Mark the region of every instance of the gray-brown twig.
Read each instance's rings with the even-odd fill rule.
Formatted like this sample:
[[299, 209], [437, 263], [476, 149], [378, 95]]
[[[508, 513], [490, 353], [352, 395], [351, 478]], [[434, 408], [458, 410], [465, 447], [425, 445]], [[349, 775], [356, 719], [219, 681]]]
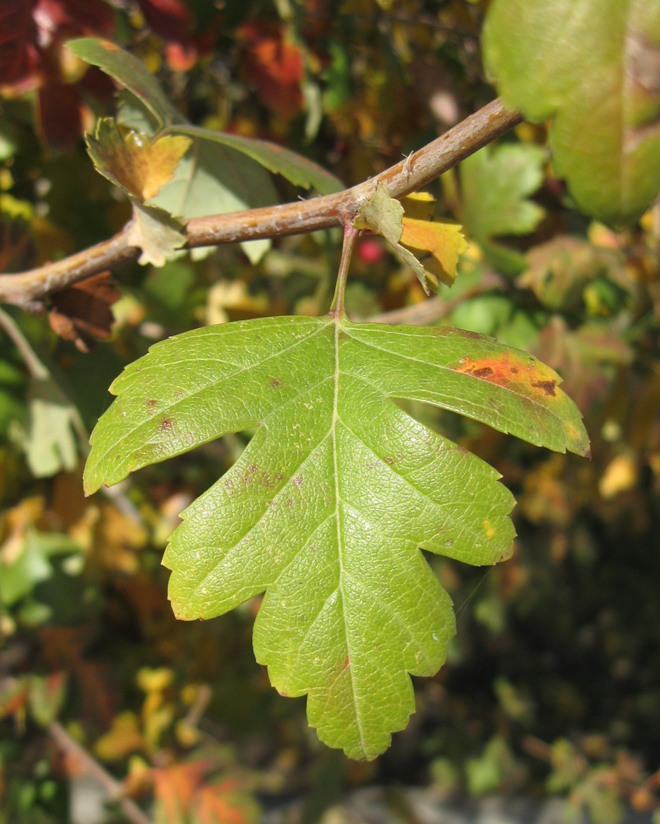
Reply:
[[104, 788], [110, 801], [117, 803], [128, 820], [133, 824], [151, 824], [150, 820], [134, 802], [122, 796], [122, 784], [109, 773], [77, 742], [69, 734], [62, 725], [54, 721], [48, 725], [48, 732], [60, 749], [87, 773], [95, 778]]
[[[360, 205], [372, 195], [378, 183], [385, 185], [391, 196], [398, 197], [418, 190], [522, 121], [521, 115], [506, 108], [498, 98], [410, 156], [371, 179], [338, 193], [282, 205], [191, 219], [186, 225], [187, 248], [206, 246], [299, 234], [351, 223]], [[0, 276], [0, 301], [28, 308], [45, 297], [72, 284], [137, 257], [140, 251], [129, 244], [128, 238], [131, 227], [130, 223], [114, 237], [62, 260], [25, 272]]]

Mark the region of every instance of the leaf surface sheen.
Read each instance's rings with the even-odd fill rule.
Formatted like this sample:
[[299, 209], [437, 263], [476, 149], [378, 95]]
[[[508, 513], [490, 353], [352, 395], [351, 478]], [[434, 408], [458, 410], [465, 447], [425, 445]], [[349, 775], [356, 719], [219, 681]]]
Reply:
[[391, 732], [404, 728], [415, 704], [410, 675], [432, 675], [442, 664], [455, 626], [451, 602], [423, 558], [420, 548], [476, 565], [495, 563], [509, 556], [514, 532], [508, 516], [514, 502], [494, 468], [409, 417], [390, 398], [419, 399], [455, 410], [550, 448], [584, 453], [588, 446], [578, 410], [557, 386], [557, 374], [528, 355], [485, 338], [451, 329], [357, 324], [330, 316], [270, 318], [204, 328], [159, 343], [143, 358], [128, 367], [111, 388], [119, 396], [97, 425], [85, 474], [86, 492], [120, 481], [132, 470], [184, 452], [229, 432], [258, 429], [236, 464], [183, 513], [183, 522], [173, 533], [163, 563], [171, 569], [170, 595], [176, 615], [181, 619], [211, 618], [265, 592], [254, 629], [254, 652], [280, 693], [295, 697], [308, 693], [308, 718], [322, 740], [356, 758], [373, 758], [389, 746]]
[[549, 136], [556, 173], [565, 178], [579, 207], [606, 223], [619, 224], [633, 221], [652, 203], [660, 186], [660, 5], [654, 0], [497, 0], [491, 4], [484, 30], [484, 52], [487, 69], [495, 77], [504, 101], [536, 123], [554, 117]]

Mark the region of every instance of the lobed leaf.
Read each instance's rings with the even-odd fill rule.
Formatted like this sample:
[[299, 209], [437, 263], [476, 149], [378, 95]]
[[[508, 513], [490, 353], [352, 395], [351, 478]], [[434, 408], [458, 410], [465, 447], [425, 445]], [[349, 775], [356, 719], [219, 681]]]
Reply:
[[400, 244], [412, 250], [422, 266], [425, 279], [422, 283], [427, 293], [438, 288], [440, 282], [452, 285], [456, 277], [459, 258], [467, 249], [468, 245], [463, 235], [461, 225], [452, 220], [434, 218], [435, 200], [429, 193], [422, 192], [410, 195], [403, 199], [404, 213], [402, 220], [403, 228]]
[[322, 740], [356, 758], [373, 758], [388, 746], [391, 733], [404, 727], [415, 703], [409, 674], [432, 675], [442, 663], [455, 625], [450, 599], [423, 559], [420, 548], [473, 564], [492, 564], [509, 556], [514, 532], [508, 516], [514, 501], [491, 466], [407, 416], [391, 398], [421, 399], [457, 411], [553, 449], [586, 453], [587, 439], [577, 409], [558, 387], [559, 377], [532, 357], [485, 338], [451, 329], [355, 324], [341, 318], [282, 317], [255, 320], [198, 329], [155, 345], [147, 356], [129, 366], [110, 388], [118, 397], [96, 426], [84, 481], [87, 494], [145, 465], [171, 457], [223, 435], [257, 427], [257, 431], [235, 465], [183, 513], [183, 522], [173, 533], [163, 561], [172, 571], [169, 593], [177, 617], [188, 620], [215, 617], [264, 592], [254, 631], [255, 654], [282, 695], [308, 695], [308, 716]]
[[497, 239], [501, 236], [530, 234], [537, 227], [544, 215], [544, 210], [537, 204], [528, 199], [541, 185], [544, 177], [543, 166], [546, 160], [546, 151], [539, 147], [520, 144], [506, 144], [496, 148], [485, 147], [462, 162], [459, 168], [462, 208], [461, 218], [470, 237], [478, 243], [493, 266], [505, 274], [518, 275], [525, 267], [525, 259], [523, 254], [506, 246]]
[[151, 264], [157, 267], [163, 266], [166, 262], [176, 256], [176, 252], [186, 244], [186, 238], [182, 231], [183, 226], [166, 211], [153, 206], [148, 206], [133, 200], [133, 215], [134, 221], [127, 238], [128, 243], [143, 250], [137, 262], [143, 265]]
[[129, 195], [144, 201], [155, 197], [163, 186], [172, 179], [181, 159], [191, 145], [191, 139], [181, 136], [166, 136], [152, 140], [145, 134], [132, 131], [125, 136], [121, 134], [114, 120], [110, 118], [101, 118], [97, 123], [94, 135], [86, 134], [87, 148], [97, 170], [113, 183]]
[[654, 0], [525, 0], [493, 0], [484, 29], [485, 62], [505, 101], [536, 123], [554, 117], [549, 136], [557, 174], [566, 179], [579, 208], [607, 223], [620, 224], [634, 220], [656, 199], [660, 184], [660, 5]]

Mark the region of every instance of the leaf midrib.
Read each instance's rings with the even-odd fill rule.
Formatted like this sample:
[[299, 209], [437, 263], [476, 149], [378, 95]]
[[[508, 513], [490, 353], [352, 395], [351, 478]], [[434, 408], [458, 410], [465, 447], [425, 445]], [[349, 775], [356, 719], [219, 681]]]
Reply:
[[340, 512], [340, 504], [341, 496], [336, 431], [339, 418], [338, 412], [339, 383], [341, 374], [339, 352], [339, 333], [341, 320], [335, 317], [334, 322], [334, 383], [333, 412], [331, 424], [332, 436], [333, 464], [335, 487], [335, 510], [337, 530], [337, 545], [339, 568], [339, 587], [341, 592], [342, 608], [349, 672], [355, 717], [362, 750], [366, 755], [367, 747], [361, 721], [358, 697], [353, 672], [353, 656], [349, 638], [348, 624], [346, 610], [346, 602], [343, 585], [344, 569], [342, 530]]

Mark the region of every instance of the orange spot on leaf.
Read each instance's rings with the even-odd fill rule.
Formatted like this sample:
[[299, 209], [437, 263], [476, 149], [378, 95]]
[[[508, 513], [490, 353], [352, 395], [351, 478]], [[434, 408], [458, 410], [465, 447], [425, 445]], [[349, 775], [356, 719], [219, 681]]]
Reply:
[[457, 366], [453, 367], [455, 371], [504, 387], [509, 387], [525, 394], [532, 396], [556, 397], [556, 388], [559, 382], [555, 374], [550, 368], [530, 357], [518, 355], [514, 352], [508, 352], [498, 356], [475, 359], [467, 358], [461, 358]]

